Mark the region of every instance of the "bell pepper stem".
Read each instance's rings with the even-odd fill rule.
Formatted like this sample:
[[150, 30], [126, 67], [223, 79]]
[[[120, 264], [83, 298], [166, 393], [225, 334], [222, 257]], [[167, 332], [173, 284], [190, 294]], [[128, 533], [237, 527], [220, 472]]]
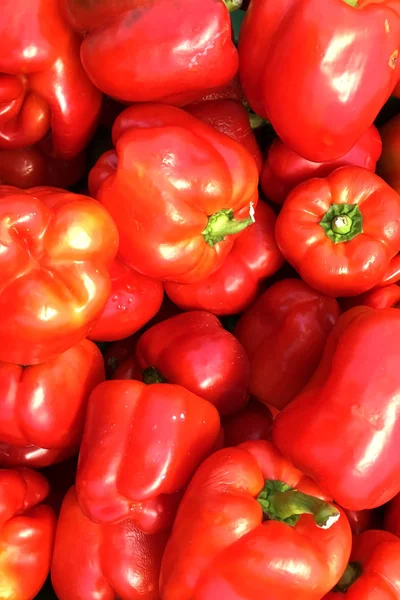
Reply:
[[212, 247], [217, 243], [223, 241], [226, 236], [237, 234], [255, 222], [254, 213], [254, 209], [251, 203], [250, 208], [250, 215], [248, 218], [241, 220], [235, 220], [233, 210], [229, 209], [223, 209], [209, 217], [207, 226], [202, 233], [206, 242]]
[[357, 7], [358, 5], [358, 0], [343, 0], [345, 3], [353, 7]]
[[319, 223], [324, 230], [326, 234], [334, 244], [350, 241], [363, 231], [363, 216], [358, 205], [354, 204], [337, 204], [333, 203], [329, 208]]
[[244, 0], [223, 0], [223, 1], [227, 8], [230, 13], [240, 9], [242, 5], [243, 1]]
[[346, 593], [351, 586], [360, 576], [362, 572], [362, 568], [360, 564], [356, 562], [352, 562], [348, 564], [348, 565], [344, 573], [334, 589], [334, 591]]
[[282, 482], [278, 481], [267, 481], [265, 486], [258, 496], [258, 501], [261, 505], [263, 511], [270, 519], [282, 521], [292, 526], [296, 524], [301, 515], [308, 514], [312, 515], [317, 526], [324, 529], [330, 528], [340, 517], [340, 512], [336, 507], [329, 503], [318, 498], [303, 493], [293, 489]]
[[160, 372], [159, 370], [154, 367], [151, 366], [145, 369], [144, 369], [142, 373], [143, 381], [145, 384], [149, 385], [157, 383], [167, 383], [167, 381]]

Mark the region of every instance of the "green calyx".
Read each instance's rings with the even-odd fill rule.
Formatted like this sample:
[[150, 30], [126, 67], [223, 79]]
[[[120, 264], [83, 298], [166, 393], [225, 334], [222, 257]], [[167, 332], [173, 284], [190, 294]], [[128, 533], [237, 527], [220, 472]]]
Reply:
[[363, 217], [358, 205], [350, 204], [332, 204], [319, 224], [324, 230], [327, 236], [332, 240], [334, 244], [349, 241], [358, 235], [363, 232]]
[[223, 1], [227, 8], [230, 13], [240, 9], [242, 5], [242, 0], [223, 0]]
[[311, 514], [317, 526], [321, 528], [327, 529], [333, 525], [340, 517], [340, 513], [338, 509], [331, 504], [322, 500], [295, 490], [283, 482], [267, 480], [263, 489], [259, 494], [257, 499], [261, 506], [265, 515], [270, 519], [280, 521], [292, 526], [296, 525], [300, 517], [305, 514]]
[[236, 234], [248, 227], [255, 221], [253, 215], [245, 219], [238, 221], [234, 219], [234, 214], [232, 209], [223, 209], [209, 217], [207, 226], [202, 233], [206, 242], [212, 247], [219, 242], [223, 241], [226, 236]]
[[339, 581], [335, 587], [333, 591], [338, 592], [346, 593], [353, 583], [361, 576], [362, 572], [362, 568], [360, 564], [356, 562], [352, 562], [348, 564], [348, 565], [344, 573]]
[[142, 373], [143, 381], [145, 384], [149, 385], [157, 383], [167, 383], [167, 381], [159, 371], [154, 367], [151, 366], [145, 369], [144, 369]]
[[358, 5], [358, 0], [343, 0], [345, 3], [353, 7], [357, 7]]

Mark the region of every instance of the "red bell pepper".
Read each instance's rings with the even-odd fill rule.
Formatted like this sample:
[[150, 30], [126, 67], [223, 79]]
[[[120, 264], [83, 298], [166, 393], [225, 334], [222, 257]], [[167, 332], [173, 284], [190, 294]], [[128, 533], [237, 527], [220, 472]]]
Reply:
[[270, 200], [281, 205], [285, 200], [291, 190], [301, 183], [313, 177], [326, 177], [337, 168], [348, 165], [352, 165], [362, 167], [374, 172], [376, 169], [376, 165], [382, 151], [382, 142], [378, 130], [372, 124], [348, 153], [334, 161], [317, 163], [307, 160], [286, 145], [280, 139], [275, 139], [269, 149], [261, 174], [260, 183], [265, 196]]
[[400, 194], [400, 115], [396, 115], [380, 128], [380, 132], [382, 139], [382, 154], [377, 167], [377, 173], [395, 190]]
[[116, 254], [118, 241], [117, 231], [111, 218], [99, 203], [87, 197], [48, 187], [36, 188], [24, 191], [8, 186], [0, 186], [0, 205], [1, 243], [0, 264], [3, 285], [0, 294], [0, 360], [25, 365], [42, 363], [67, 350], [85, 337], [103, 309], [109, 294], [110, 282], [107, 267]]
[[303, 281], [294, 279], [285, 279], [274, 284], [257, 299], [240, 318], [234, 330], [234, 334], [242, 344], [250, 359], [251, 365], [251, 374], [250, 391], [261, 401], [281, 409], [293, 399], [307, 383], [317, 367], [323, 352], [327, 338], [340, 313], [339, 305], [335, 299], [323, 295], [307, 286]]
[[112, 381], [100, 384], [92, 393], [89, 402], [83, 439], [80, 452], [76, 484], [76, 489], [79, 502], [85, 515], [95, 522], [104, 523], [114, 523], [129, 517], [144, 531], [151, 533], [170, 526], [178, 492], [184, 487], [199, 464], [211, 451], [219, 435], [220, 424], [217, 410], [211, 404], [180, 386], [165, 384], [147, 385], [138, 381]]
[[384, 529], [400, 537], [400, 492], [389, 502], [385, 509], [384, 518]]
[[98, 341], [113, 341], [125, 338], [136, 332], [155, 316], [161, 306], [164, 294], [164, 289], [162, 283], [143, 275], [124, 264], [119, 258], [115, 258], [109, 268], [109, 272], [111, 280], [111, 291], [105, 309], [89, 335], [90, 339]]
[[243, 90], [241, 84], [239, 74], [237, 74], [229, 83], [223, 86], [208, 92], [204, 93], [200, 99], [196, 102], [201, 102], [215, 100], [224, 100], [228, 99], [235, 100], [241, 103], [245, 102], [245, 98]]
[[77, 501], [75, 490], [71, 488], [64, 500], [57, 528], [51, 575], [53, 587], [59, 600], [145, 600], [159, 600], [158, 581], [162, 556], [169, 532], [164, 532], [148, 535], [140, 531], [130, 518], [114, 525], [100, 525], [92, 522], [84, 516]]
[[397, 450], [400, 433], [400, 421], [398, 407], [400, 395], [400, 382], [398, 365], [400, 358], [400, 311], [391, 308], [378, 310], [361, 306], [344, 313], [339, 319], [328, 340], [323, 358], [317, 370], [307, 386], [274, 420], [273, 439], [283, 454], [333, 496], [338, 503], [346, 509], [357, 510], [370, 509], [384, 504], [400, 492], [400, 461]]
[[267, 596], [269, 600], [319, 600], [339, 579], [348, 561], [351, 545], [351, 529], [344, 513], [326, 502], [326, 497], [310, 479], [306, 478], [285, 459], [269, 441], [245, 442], [237, 448], [223, 449], [205, 460], [192, 479], [181, 503], [163, 559], [160, 579], [161, 597], [165, 600], [213, 600], [220, 598], [227, 600], [256, 600]]
[[378, 524], [378, 519], [375, 510], [362, 510], [358, 511], [343, 509], [348, 519], [351, 528], [354, 535], [358, 535], [364, 532], [364, 531], [374, 529], [374, 526]]
[[168, 104], [183, 105], [198, 99], [207, 92], [229, 83], [238, 71], [238, 54], [232, 39], [231, 24], [227, 7], [236, 8], [241, 5], [238, 1], [204, 0], [200, 7], [197, 0], [138, 0], [125, 0], [117, 3], [113, 0], [98, 2], [83, 3], [78, 0], [63, 0], [66, 10], [67, 17], [74, 28], [85, 34], [81, 47], [81, 57], [84, 68], [97, 88], [117, 99], [130, 102], [162, 101]]
[[376, 530], [370, 530], [358, 536], [354, 536], [350, 562], [345, 572], [334, 590], [325, 596], [323, 600], [395, 600], [400, 597], [400, 582], [399, 578], [400, 560], [400, 539], [387, 532]]
[[277, 219], [276, 238], [282, 253], [311, 287], [333, 296], [353, 296], [367, 291], [379, 283], [400, 249], [400, 196], [375, 174], [359, 167], [341, 167], [324, 179], [312, 179], [296, 187], [288, 196]]
[[226, 418], [222, 423], [224, 434], [224, 443], [225, 447], [236, 446], [248, 440], [268, 440], [271, 438], [273, 418], [272, 414], [269, 408], [252, 397], [248, 405], [234, 415]]
[[243, 22], [239, 39], [240, 73], [243, 89], [251, 107], [259, 115], [269, 120], [282, 141], [306, 159], [317, 162], [336, 160], [349, 152], [373, 122], [399, 80], [400, 73], [399, 48], [400, 28], [400, 3], [396, 0], [333, 0], [324, 3], [318, 0], [252, 0]]
[[218, 100], [211, 100], [186, 106], [185, 110], [202, 121], [209, 124], [214, 128], [230, 137], [243, 145], [254, 158], [257, 166], [259, 174], [262, 168], [262, 155], [261, 150], [254, 135], [250, 122], [249, 113], [242, 103], [231, 99], [220, 99]]
[[231, 251], [219, 269], [200, 282], [192, 284], [165, 283], [166, 293], [175, 304], [186, 310], [204, 309], [218, 315], [238, 314], [247, 308], [256, 298], [265, 279], [273, 275], [283, 265], [283, 258], [278, 248], [275, 238], [276, 215], [266, 203], [259, 201], [255, 210], [255, 223], [241, 234], [235, 241]]
[[133, 353], [114, 373], [113, 379], [139, 379], [148, 384], [166, 382], [179, 385], [210, 402], [216, 407], [221, 415], [234, 414], [246, 405], [249, 398], [250, 364], [244, 349], [234, 336], [223, 328], [217, 317], [204, 311], [192, 311], [175, 316], [153, 326], [140, 336]]
[[[117, 169], [110, 175], [110, 154], [100, 158], [89, 178], [89, 190], [108, 210], [114, 218], [120, 233], [120, 256], [129, 266], [150, 277], [184, 283], [192, 283], [204, 279], [221, 265], [231, 250], [236, 234], [253, 223], [252, 208], [257, 202], [257, 169], [253, 158], [242, 145], [178, 108], [163, 105], [147, 104], [128, 108], [117, 118], [112, 131], [117, 157]], [[98, 192], [95, 186], [103, 179]]]
[[82, 66], [79, 53], [81, 39], [67, 24], [61, 13], [58, 0], [3, 0], [0, 30], [1, 45], [0, 54], [0, 149], [22, 148], [39, 142], [48, 134], [45, 144], [55, 156], [66, 159], [73, 158], [85, 148], [96, 126], [102, 102], [102, 94], [90, 81]]
[[[83, 341], [46, 363], [28, 367], [0, 361], [0, 466], [22, 466], [41, 467], [51, 463], [55, 459], [63, 459], [78, 453], [82, 436], [87, 403], [89, 395], [94, 387], [105, 379], [103, 358], [97, 346], [87, 340]], [[52, 451], [42, 453], [41, 449]]]
[[49, 487], [45, 478], [32, 470], [23, 468], [14, 470], [0, 469], [0, 542], [1, 546], [0, 561], [0, 596], [5, 599], [32, 600], [40, 590], [45, 582], [50, 569], [56, 524], [56, 519], [53, 509], [49, 506], [42, 504], [49, 492]]
[[359, 296], [344, 299], [343, 305], [347, 309], [362, 305], [376, 309], [389, 308], [400, 308], [400, 289], [399, 285], [393, 284], [380, 288], [376, 288]]

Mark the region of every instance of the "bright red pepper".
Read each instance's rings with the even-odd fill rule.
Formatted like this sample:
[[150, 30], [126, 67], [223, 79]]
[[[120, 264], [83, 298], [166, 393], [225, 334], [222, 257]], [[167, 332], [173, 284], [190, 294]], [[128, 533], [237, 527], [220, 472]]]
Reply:
[[[203, 0], [201, 7], [196, 0], [125, 0], [117, 3], [113, 0], [98, 2], [83, 3], [78, 0], [63, 0], [68, 18], [73, 27], [85, 34], [81, 47], [81, 57], [84, 68], [98, 89], [117, 99], [130, 102], [162, 101], [168, 104], [183, 105], [200, 98], [207, 92], [229, 83], [238, 71], [238, 54], [232, 39], [231, 24], [228, 9], [223, 0]], [[234, 8], [241, 3], [226, 0]]]
[[165, 283], [165, 290], [172, 301], [185, 310], [204, 309], [219, 315], [238, 314], [247, 308], [256, 298], [265, 279], [273, 275], [283, 265], [283, 258], [278, 248], [275, 238], [276, 215], [266, 203], [259, 201], [255, 210], [255, 223], [241, 234], [235, 241], [231, 251], [219, 269], [200, 282], [192, 284]]
[[324, 179], [312, 179], [296, 187], [288, 196], [277, 219], [276, 238], [282, 253], [311, 287], [333, 296], [353, 296], [367, 291], [379, 283], [390, 265], [392, 259], [400, 251], [400, 196], [375, 174], [359, 167], [341, 167]]
[[3, 285], [0, 294], [0, 360], [25, 365], [35, 364], [47, 361], [71, 347], [85, 337], [103, 309], [109, 294], [110, 282], [107, 267], [116, 254], [118, 241], [117, 231], [111, 218], [101, 205], [93, 199], [54, 188], [35, 188], [25, 191], [7, 186], [0, 186], [1, 259], [0, 264]]
[[252, 0], [243, 22], [239, 39], [240, 73], [243, 89], [251, 107], [257, 114], [268, 119], [283, 142], [306, 159], [317, 162], [325, 162], [337, 159], [347, 154], [371, 125], [396, 85], [400, 75], [399, 47], [400, 29], [400, 3], [396, 0], [331, 0], [324, 2], [317, 0]]
[[259, 174], [262, 168], [262, 154], [250, 124], [249, 113], [241, 103], [232, 99], [220, 99], [218, 100], [211, 100], [186, 106], [185, 110], [202, 121], [209, 124], [214, 128], [230, 137], [243, 145], [254, 158], [257, 166]]
[[254, 159], [242, 145], [180, 109], [170, 106], [149, 104], [130, 107], [116, 119], [113, 129], [113, 141], [116, 146], [117, 168], [111, 175], [110, 152], [100, 159], [89, 176], [89, 189], [114, 217], [120, 234], [119, 255], [129, 266], [150, 277], [184, 283], [192, 283], [204, 279], [221, 265], [231, 250], [236, 234], [253, 223], [252, 208], [256, 204], [258, 175]]
[[223, 449], [205, 460], [192, 479], [181, 503], [163, 559], [160, 579], [161, 597], [165, 600], [214, 600], [219, 597], [228, 600], [256, 600], [267, 596], [269, 600], [319, 600], [339, 579], [348, 561], [351, 545], [351, 530], [345, 514], [323, 501], [327, 498], [316, 485], [288, 462], [269, 441], [245, 442], [237, 448]]
[[384, 529], [400, 537], [400, 492], [390, 501], [386, 507], [384, 517]]
[[389, 120], [380, 130], [383, 145], [382, 150], [382, 154], [377, 167], [377, 173], [395, 190], [400, 194], [400, 115], [397, 115]]
[[85, 148], [96, 126], [102, 102], [102, 94], [90, 81], [83, 68], [79, 57], [80, 38], [67, 24], [61, 13], [58, 0], [2, 0], [2, 18], [0, 26], [0, 37], [2, 41], [0, 53], [0, 149], [22, 148], [40, 142], [48, 133], [50, 137], [45, 143], [57, 157], [67, 159], [73, 158]]
[[0, 594], [3, 599], [33, 600], [45, 582], [50, 569], [56, 524], [56, 519], [53, 509], [49, 506], [42, 504], [49, 492], [49, 487], [45, 478], [31, 469], [21, 469], [12, 470], [0, 469], [0, 544], [1, 548], [0, 559]]
[[100, 525], [92, 522], [84, 516], [77, 501], [75, 490], [71, 488], [64, 500], [57, 528], [54, 553], [51, 572], [52, 584], [59, 600], [151, 600], [159, 600], [158, 583], [161, 560], [167, 539], [168, 531], [150, 535], [141, 532], [130, 518], [114, 525]]
[[[48, 362], [33, 366], [26, 367], [0, 361], [0, 466], [22, 466], [41, 467], [51, 463], [54, 456], [64, 459], [77, 453], [81, 441], [88, 398], [93, 388], [105, 378], [103, 358], [97, 346], [86, 339]], [[42, 453], [41, 449], [52, 451]]]
[[89, 335], [90, 339], [98, 341], [115, 341], [128, 337], [140, 329], [155, 316], [161, 306], [164, 294], [164, 289], [161, 282], [150, 278], [132, 269], [123, 263], [119, 258], [115, 258], [109, 268], [109, 272], [111, 280], [111, 291], [105, 308]]
[[313, 177], [326, 177], [337, 168], [348, 165], [363, 167], [371, 171], [376, 171], [376, 164], [382, 152], [382, 142], [378, 130], [372, 124], [348, 153], [334, 161], [320, 163], [307, 160], [286, 145], [280, 139], [275, 139], [269, 149], [261, 174], [260, 183], [265, 196], [270, 200], [278, 204], [283, 204], [290, 191], [299, 184]]
[[397, 600], [400, 596], [400, 581], [399, 577], [400, 567], [400, 539], [387, 532], [376, 530], [371, 530], [354, 537], [350, 563], [344, 574], [334, 590], [325, 596], [323, 600]]
[[151, 327], [139, 338], [133, 354], [114, 373], [113, 379], [126, 379], [133, 378], [141, 380], [148, 384], [164, 382], [181, 385], [191, 392], [211, 402], [218, 410], [221, 415], [234, 414], [247, 404], [249, 396], [250, 366], [248, 358], [243, 348], [234, 336], [223, 328], [217, 317], [204, 311], [193, 311], [174, 316]]
[[323, 352], [327, 338], [340, 314], [340, 310], [337, 301], [312, 289], [301, 280], [285, 279], [274, 284], [255, 301], [240, 318], [233, 332], [245, 349], [251, 361], [251, 376], [250, 391], [261, 401], [281, 409], [293, 399], [307, 383], [317, 367]]
[[239, 74], [237, 74], [229, 83], [223, 86], [211, 91], [205, 93], [198, 101], [199, 102], [215, 100], [224, 100], [228, 99], [235, 100], [241, 103], [245, 102], [245, 96], [241, 84]]
[[199, 463], [209, 454], [219, 435], [220, 424], [217, 410], [211, 404], [180, 386], [165, 384], [147, 385], [138, 381], [111, 381], [100, 384], [92, 393], [89, 402], [80, 454], [76, 484], [77, 495], [83, 511], [92, 521], [103, 523], [114, 523], [129, 517], [143, 530], [150, 533], [170, 525], [177, 494], [186, 484]]
[[400, 460], [397, 450], [400, 433], [399, 403], [400, 399], [400, 379], [398, 366], [400, 358], [400, 311], [391, 308], [378, 310], [362, 306], [350, 310], [340, 317], [328, 340], [323, 358], [317, 370], [307, 386], [274, 420], [273, 439], [284, 455], [311, 477], [342, 506], [347, 509], [360, 510], [373, 508], [384, 504], [400, 492]]
[[400, 286], [395, 284], [384, 287], [374, 289], [359, 296], [344, 299], [343, 303], [346, 309], [361, 305], [368, 306], [375, 309], [390, 308], [400, 308]]
[[272, 414], [269, 408], [252, 397], [248, 405], [234, 415], [227, 418], [222, 422], [224, 433], [224, 447], [236, 446], [248, 440], [268, 440], [271, 438], [273, 418]]

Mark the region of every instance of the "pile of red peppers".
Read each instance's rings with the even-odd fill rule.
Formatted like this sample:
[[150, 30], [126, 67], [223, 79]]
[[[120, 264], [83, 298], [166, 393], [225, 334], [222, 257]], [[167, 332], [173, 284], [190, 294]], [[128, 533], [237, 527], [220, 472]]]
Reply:
[[0, 600], [400, 600], [400, 0], [2, 0], [0, 15], [0, 495]]

